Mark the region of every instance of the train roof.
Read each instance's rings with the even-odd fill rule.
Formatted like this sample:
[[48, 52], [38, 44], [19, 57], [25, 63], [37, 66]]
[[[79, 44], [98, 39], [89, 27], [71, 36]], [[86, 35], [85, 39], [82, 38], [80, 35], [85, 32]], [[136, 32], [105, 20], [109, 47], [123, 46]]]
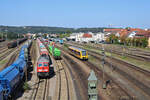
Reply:
[[49, 62], [49, 59], [45, 57], [40, 57], [38, 60], [38, 62]]
[[[12, 78], [13, 76], [13, 74], [17, 73], [15, 72], [19, 72], [18, 71], [15, 66], [15, 64], [14, 66], [13, 64], [9, 66], [0, 72], [0, 81], [2, 77], [3, 78]], [[11, 77], [10, 75], [11, 73]], [[14, 75], [14, 76], [15, 76], [16, 75]]]
[[71, 46], [69, 46], [69, 48], [75, 49], [79, 51], [87, 51], [85, 50], [77, 47]]
[[38, 62], [50, 62], [48, 63], [52, 64], [51, 58], [47, 55], [41, 55], [38, 60]]
[[54, 48], [54, 51], [59, 51], [60, 53], [60, 49], [56, 48]]

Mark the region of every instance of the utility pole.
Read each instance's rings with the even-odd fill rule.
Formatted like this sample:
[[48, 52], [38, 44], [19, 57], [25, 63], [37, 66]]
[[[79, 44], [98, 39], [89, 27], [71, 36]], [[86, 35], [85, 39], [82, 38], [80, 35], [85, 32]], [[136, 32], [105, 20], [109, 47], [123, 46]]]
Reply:
[[3, 32], [2, 34], [2, 40], [3, 38]]
[[124, 54], [124, 58], [126, 55], [125, 45], [125, 41], [124, 43], [124, 48], [123, 52]]
[[[113, 70], [112, 65], [112, 47], [111, 45], [110, 55], [111, 53], [110, 58], [110, 66]], [[111, 43], [112, 45], [112, 41], [111, 39]]]
[[106, 89], [106, 85], [104, 80], [105, 76], [104, 66], [105, 62], [105, 51], [103, 47], [102, 52], [102, 56], [103, 54], [102, 61], [103, 72], [102, 81], [102, 88], [105, 89]]
[[6, 28], [5, 32], [6, 36], [6, 41], [7, 39], [7, 34], [8, 30]]
[[17, 48], [19, 45], [19, 40], [18, 42], [19, 35], [18, 33], [17, 42]]
[[6, 34], [6, 41], [7, 39], [7, 32]]

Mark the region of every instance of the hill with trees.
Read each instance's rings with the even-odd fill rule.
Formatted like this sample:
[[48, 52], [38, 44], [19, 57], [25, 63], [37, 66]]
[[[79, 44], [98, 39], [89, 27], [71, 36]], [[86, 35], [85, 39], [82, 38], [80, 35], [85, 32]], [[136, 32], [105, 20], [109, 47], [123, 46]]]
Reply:
[[6, 32], [21, 33], [66, 33], [70, 32], [68, 33], [77, 32], [91, 32], [95, 33], [97, 32], [101, 32], [103, 31], [104, 27], [100, 28], [76, 28], [78, 29], [70, 28], [58, 27], [54, 27], [40, 26], [18, 26], [20, 27], [14, 26], [0, 26], [0, 32]]

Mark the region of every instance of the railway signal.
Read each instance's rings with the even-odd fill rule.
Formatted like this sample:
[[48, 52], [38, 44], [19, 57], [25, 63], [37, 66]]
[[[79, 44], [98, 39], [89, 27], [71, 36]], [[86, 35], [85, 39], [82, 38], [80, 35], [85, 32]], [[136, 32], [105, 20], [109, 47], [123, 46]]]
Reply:
[[98, 100], [98, 94], [97, 85], [98, 81], [96, 76], [95, 75], [95, 74], [93, 70], [90, 72], [90, 76], [88, 78], [88, 100]]

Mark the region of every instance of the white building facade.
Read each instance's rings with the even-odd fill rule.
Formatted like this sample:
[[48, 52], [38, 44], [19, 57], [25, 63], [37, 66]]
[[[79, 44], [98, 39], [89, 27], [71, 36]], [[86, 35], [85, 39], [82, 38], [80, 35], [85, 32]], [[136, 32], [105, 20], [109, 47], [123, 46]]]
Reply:
[[82, 36], [86, 33], [76, 33], [70, 34], [72, 35], [68, 38], [71, 39], [75, 39], [76, 42], [92, 42], [90, 41], [98, 42], [106, 40], [105, 39], [105, 34], [100, 32], [98, 33], [94, 33], [90, 32], [85, 34], [89, 34], [93, 36], [91, 37], [84, 37]]

